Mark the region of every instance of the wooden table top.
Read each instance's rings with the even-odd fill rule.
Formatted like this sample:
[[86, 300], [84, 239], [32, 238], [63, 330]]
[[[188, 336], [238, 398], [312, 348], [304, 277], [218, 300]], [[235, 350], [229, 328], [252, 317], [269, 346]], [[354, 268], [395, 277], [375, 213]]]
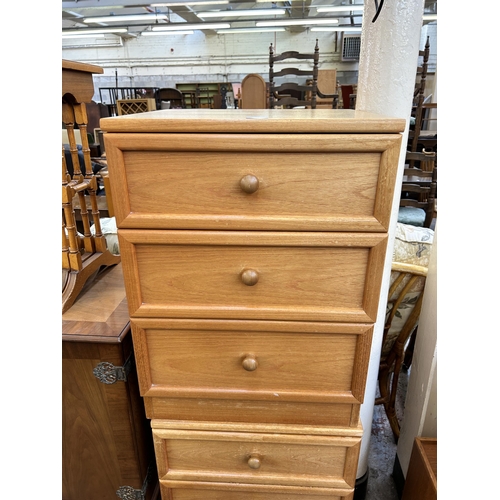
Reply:
[[64, 60], [63, 58], [62, 63], [62, 95], [63, 97], [68, 93], [74, 96], [74, 97], [78, 103], [91, 101], [94, 94], [93, 74], [101, 74], [105, 71], [101, 67], [79, 62]]
[[89, 73], [94, 73], [101, 74], [105, 71], [102, 67], [95, 65], [62, 59], [62, 69], [71, 70]]
[[387, 117], [363, 111], [343, 109], [336, 110], [326, 109], [170, 109], [113, 117], [100, 118], [100, 128], [107, 132], [186, 133], [203, 132], [220, 133], [379, 133], [403, 133], [406, 123], [404, 119]]
[[102, 271], [91, 283], [87, 284], [71, 308], [62, 315], [62, 341], [87, 342], [119, 343], [128, 332], [130, 323], [121, 263]]

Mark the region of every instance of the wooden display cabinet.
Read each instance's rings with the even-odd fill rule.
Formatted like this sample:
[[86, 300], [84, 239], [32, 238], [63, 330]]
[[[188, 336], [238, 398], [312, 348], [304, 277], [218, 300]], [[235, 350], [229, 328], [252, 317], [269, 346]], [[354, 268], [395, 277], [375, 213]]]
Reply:
[[184, 83], [176, 85], [177, 90], [181, 91], [184, 96], [184, 99], [186, 104], [186, 108], [213, 108], [214, 95], [221, 95], [221, 87], [225, 86], [229, 92], [232, 88], [230, 83]]

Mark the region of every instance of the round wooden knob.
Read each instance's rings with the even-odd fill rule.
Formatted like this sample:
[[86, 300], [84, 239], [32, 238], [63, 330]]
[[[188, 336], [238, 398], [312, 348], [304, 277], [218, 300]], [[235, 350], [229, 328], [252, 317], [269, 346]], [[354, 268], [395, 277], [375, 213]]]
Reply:
[[243, 191], [249, 194], [251, 194], [257, 191], [259, 187], [259, 181], [257, 177], [251, 174], [249, 174], [241, 178], [240, 182], [240, 186]]
[[254, 371], [258, 367], [258, 363], [254, 355], [248, 355], [243, 359], [242, 364], [243, 368], [247, 371]]
[[261, 465], [261, 458], [257, 455], [251, 455], [247, 462], [249, 467], [253, 469], [259, 469]]
[[252, 269], [245, 269], [241, 274], [241, 278], [243, 283], [248, 286], [252, 286], [254, 285], [258, 282], [259, 278], [258, 272]]

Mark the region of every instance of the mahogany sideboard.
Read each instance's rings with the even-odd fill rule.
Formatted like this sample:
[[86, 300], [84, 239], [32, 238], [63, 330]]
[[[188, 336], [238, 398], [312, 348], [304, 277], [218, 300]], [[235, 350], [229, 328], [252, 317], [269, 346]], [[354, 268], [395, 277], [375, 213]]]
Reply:
[[159, 496], [155, 461], [150, 428], [139, 392], [121, 264], [105, 269], [93, 282], [85, 287], [73, 305], [62, 317], [62, 500], [111, 500], [132, 498], [146, 500], [153, 500]]
[[364, 397], [373, 326], [376, 320], [401, 139], [406, 121], [352, 110], [185, 110], [162, 111], [100, 119], [105, 141], [140, 388], [151, 421], [162, 500], [352, 500], [362, 435], [359, 410]]

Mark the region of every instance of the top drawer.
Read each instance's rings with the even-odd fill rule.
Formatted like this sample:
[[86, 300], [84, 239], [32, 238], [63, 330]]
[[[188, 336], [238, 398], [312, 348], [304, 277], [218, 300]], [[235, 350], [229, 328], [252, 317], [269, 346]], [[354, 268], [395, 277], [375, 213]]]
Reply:
[[400, 134], [133, 134], [105, 133], [106, 146], [117, 224], [122, 228], [236, 230], [359, 231], [386, 232], [388, 228], [401, 140]]

